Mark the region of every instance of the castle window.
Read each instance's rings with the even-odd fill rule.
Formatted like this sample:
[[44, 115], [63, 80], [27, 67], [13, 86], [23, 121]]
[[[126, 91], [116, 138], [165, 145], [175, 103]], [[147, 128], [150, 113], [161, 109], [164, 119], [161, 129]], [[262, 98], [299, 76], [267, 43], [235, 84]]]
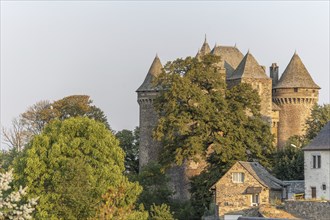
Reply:
[[322, 184], [322, 190], [326, 190], [326, 184]]
[[294, 88], [294, 92], [298, 92], [298, 88]]
[[244, 183], [244, 173], [232, 173], [232, 179], [233, 183]]

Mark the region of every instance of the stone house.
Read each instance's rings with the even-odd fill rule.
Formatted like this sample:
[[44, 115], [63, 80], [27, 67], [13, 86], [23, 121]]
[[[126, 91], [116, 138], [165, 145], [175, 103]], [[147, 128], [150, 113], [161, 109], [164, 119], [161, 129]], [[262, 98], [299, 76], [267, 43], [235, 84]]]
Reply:
[[330, 189], [329, 191], [330, 183], [330, 121], [327, 124], [311, 142], [310, 144], [303, 148], [304, 154], [304, 165], [305, 187], [305, 198], [308, 199], [312, 198], [315, 199], [325, 199], [330, 200]]
[[262, 165], [257, 162], [245, 162], [239, 161], [234, 164], [211, 188], [214, 192], [215, 203], [217, 208], [216, 212], [220, 219], [224, 219], [224, 215], [243, 215], [249, 212], [261, 204], [267, 204], [282, 199], [283, 193], [283, 189], [286, 185], [285, 183], [271, 175]]

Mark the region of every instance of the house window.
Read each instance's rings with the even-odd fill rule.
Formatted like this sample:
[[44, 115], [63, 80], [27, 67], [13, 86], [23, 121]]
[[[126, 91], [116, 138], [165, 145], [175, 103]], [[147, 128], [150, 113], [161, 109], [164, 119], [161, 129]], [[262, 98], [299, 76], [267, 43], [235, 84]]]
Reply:
[[259, 194], [253, 194], [251, 195], [252, 197], [251, 203], [253, 203], [250, 205], [255, 206], [257, 206], [259, 203]]
[[243, 183], [244, 181], [244, 173], [232, 173], [232, 181], [235, 183]]
[[322, 184], [322, 190], [326, 190], [326, 184]]
[[321, 155], [313, 155], [312, 158], [312, 164], [313, 162], [312, 167], [316, 169], [317, 168], [321, 168]]

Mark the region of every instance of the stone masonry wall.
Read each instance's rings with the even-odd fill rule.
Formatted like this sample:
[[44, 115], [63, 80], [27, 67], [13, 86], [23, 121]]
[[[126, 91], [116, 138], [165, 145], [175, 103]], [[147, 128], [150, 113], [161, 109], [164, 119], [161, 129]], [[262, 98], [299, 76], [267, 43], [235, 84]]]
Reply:
[[152, 134], [153, 130], [157, 123], [158, 117], [153, 105], [154, 100], [157, 95], [157, 92], [140, 92], [138, 95], [138, 102], [140, 106], [140, 134], [139, 157], [139, 167], [140, 169], [151, 161], [157, 161], [162, 147], [160, 143], [156, 141], [152, 138]]
[[[240, 213], [244, 210], [251, 209], [251, 200], [252, 198], [250, 194], [245, 194], [247, 187], [262, 187], [262, 191], [259, 195], [259, 200], [260, 204], [269, 203], [269, 190], [262, 185], [248, 172], [237, 162], [216, 184], [216, 192], [215, 196], [216, 204], [218, 207], [218, 212], [220, 217], [227, 213]], [[233, 183], [232, 178], [232, 173], [241, 171], [245, 175], [244, 179], [244, 183]]]
[[318, 201], [285, 201], [285, 210], [289, 212], [290, 213], [295, 214], [300, 217], [304, 219], [317, 220], [328, 220], [330, 215], [330, 201], [324, 201], [326, 202]]
[[312, 107], [317, 103], [318, 99], [318, 90], [307, 89], [297, 88], [296, 93], [293, 87], [286, 89], [273, 89], [273, 101], [281, 108], [279, 118], [280, 118], [278, 130], [278, 141], [279, 147], [284, 147], [285, 143], [291, 136], [296, 135], [302, 135], [306, 132], [304, 131], [306, 119], [310, 116]]
[[250, 78], [243, 78], [242, 81], [244, 83], [250, 84], [254, 90], [255, 89], [257, 91], [260, 98], [260, 112], [266, 121], [270, 123], [271, 122], [272, 110], [272, 80], [269, 78], [254, 79]]

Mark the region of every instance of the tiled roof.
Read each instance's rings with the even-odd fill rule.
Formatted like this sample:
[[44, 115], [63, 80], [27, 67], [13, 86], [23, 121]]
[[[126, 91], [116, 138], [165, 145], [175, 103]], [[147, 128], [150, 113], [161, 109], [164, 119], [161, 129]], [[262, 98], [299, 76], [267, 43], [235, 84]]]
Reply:
[[287, 185], [282, 181], [271, 175], [262, 165], [257, 162], [247, 162], [239, 161], [240, 164], [256, 179], [263, 185], [271, 189], [282, 189], [283, 186]]
[[224, 67], [226, 68], [227, 76], [228, 77], [230, 77], [239, 64], [242, 60], [243, 59], [243, 55], [239, 50], [238, 48], [230, 46], [220, 46], [214, 45], [216, 46], [212, 49], [211, 53], [218, 56], [221, 56], [224, 61]]
[[238, 66], [233, 73], [229, 78], [230, 79], [250, 78], [268, 78], [268, 77], [265, 72], [265, 70], [261, 67], [253, 56], [249, 51], [244, 57]]
[[330, 150], [330, 120], [321, 130], [317, 136], [310, 142], [310, 144], [303, 148], [304, 151], [323, 150]]
[[162, 71], [163, 66], [162, 65], [158, 56], [159, 55], [156, 55], [144, 81], [141, 86], [137, 89], [137, 92], [148, 91], [156, 91], [157, 89], [152, 84], [152, 80], [159, 75]]
[[295, 53], [291, 59], [288, 65], [285, 70], [276, 86], [273, 88], [311, 88], [320, 89], [320, 88], [313, 80], [305, 66], [298, 55]]

